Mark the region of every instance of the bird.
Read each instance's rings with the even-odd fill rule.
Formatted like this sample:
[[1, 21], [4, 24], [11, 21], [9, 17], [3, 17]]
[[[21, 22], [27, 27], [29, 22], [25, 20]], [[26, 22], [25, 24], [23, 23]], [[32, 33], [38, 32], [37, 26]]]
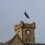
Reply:
[[26, 12], [26, 10], [24, 13], [27, 18], [29, 19], [30, 18]]

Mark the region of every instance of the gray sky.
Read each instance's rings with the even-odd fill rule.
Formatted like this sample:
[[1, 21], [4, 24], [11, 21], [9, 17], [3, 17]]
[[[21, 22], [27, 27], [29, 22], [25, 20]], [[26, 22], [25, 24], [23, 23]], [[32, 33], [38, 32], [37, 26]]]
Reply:
[[[37, 40], [34, 40], [38, 43], [45, 43], [45, 0], [0, 0], [0, 42], [4, 42], [9, 40], [15, 35], [14, 26], [16, 24], [18, 24], [22, 19], [23, 21], [28, 23], [29, 21], [29, 23], [35, 21], [36, 23], [35, 35], [35, 39]], [[30, 18], [31, 19], [27, 19], [24, 15], [24, 11], [26, 11], [28, 14]]]

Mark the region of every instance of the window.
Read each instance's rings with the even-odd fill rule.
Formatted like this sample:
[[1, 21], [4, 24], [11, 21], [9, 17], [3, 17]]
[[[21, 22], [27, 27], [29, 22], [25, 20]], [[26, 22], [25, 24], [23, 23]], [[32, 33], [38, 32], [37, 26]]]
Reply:
[[26, 38], [26, 42], [30, 42], [30, 39]]
[[30, 43], [30, 38], [29, 41]]
[[26, 41], [27, 43], [27, 39], [26, 37]]

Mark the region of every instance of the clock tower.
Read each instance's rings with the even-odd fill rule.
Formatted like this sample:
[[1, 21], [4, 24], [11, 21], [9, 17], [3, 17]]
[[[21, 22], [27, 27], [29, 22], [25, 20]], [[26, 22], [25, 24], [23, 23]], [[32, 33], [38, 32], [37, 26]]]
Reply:
[[35, 43], [35, 33], [34, 35], [35, 27], [35, 22], [29, 23], [25, 23], [22, 21], [21, 20], [20, 24], [16, 25], [15, 30], [17, 34], [18, 34], [21, 39], [21, 41], [22, 39], [24, 43]]

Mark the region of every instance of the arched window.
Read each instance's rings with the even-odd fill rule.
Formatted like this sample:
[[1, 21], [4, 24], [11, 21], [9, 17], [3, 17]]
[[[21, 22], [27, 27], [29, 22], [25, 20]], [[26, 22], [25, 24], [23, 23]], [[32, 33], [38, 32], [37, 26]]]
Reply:
[[26, 42], [30, 42], [30, 39], [26, 38]]
[[27, 39], [26, 37], [26, 41], [27, 43]]
[[30, 38], [29, 41], [30, 43]]

